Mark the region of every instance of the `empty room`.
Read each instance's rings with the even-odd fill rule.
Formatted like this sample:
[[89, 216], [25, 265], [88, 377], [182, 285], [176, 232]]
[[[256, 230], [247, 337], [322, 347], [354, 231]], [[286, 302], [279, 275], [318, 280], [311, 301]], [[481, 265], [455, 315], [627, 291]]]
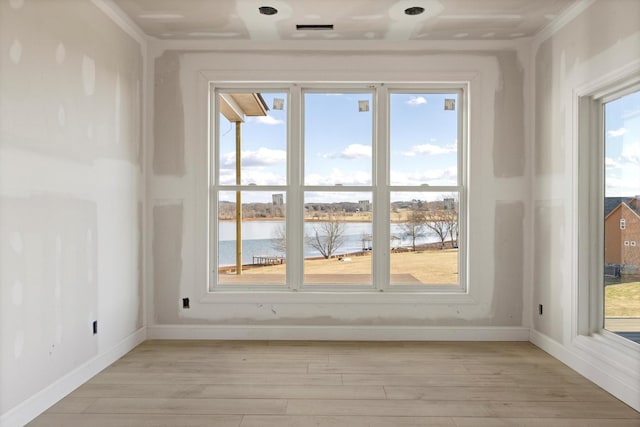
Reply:
[[640, 426], [640, 0], [0, 0], [0, 426], [406, 426]]

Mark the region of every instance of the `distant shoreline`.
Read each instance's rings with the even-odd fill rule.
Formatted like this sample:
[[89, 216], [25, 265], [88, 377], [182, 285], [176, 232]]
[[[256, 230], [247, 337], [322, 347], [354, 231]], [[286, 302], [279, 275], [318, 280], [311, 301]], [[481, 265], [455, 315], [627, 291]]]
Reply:
[[[305, 217], [304, 220], [305, 222], [314, 223], [319, 223], [336, 221], [341, 222], [363, 223], [372, 222], [372, 216], [365, 216], [355, 217], [349, 216], [347, 217], [339, 217], [332, 219], [325, 218], [321, 218]], [[242, 218], [242, 222], [284, 222], [287, 220], [283, 217], [272, 217], [268, 218]], [[235, 222], [235, 219], [231, 218], [226, 218], [218, 220], [221, 222]], [[407, 221], [400, 219], [391, 219], [390, 223], [402, 223]]]

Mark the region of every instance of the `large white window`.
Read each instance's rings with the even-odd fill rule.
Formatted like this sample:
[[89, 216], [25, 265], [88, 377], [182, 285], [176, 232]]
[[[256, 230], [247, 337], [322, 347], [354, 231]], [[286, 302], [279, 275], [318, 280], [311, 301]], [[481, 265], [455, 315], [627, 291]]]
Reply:
[[640, 253], [635, 245], [634, 239], [640, 237], [640, 92], [637, 88], [615, 92], [600, 99], [602, 111], [603, 127], [601, 134], [603, 142], [604, 191], [603, 240], [604, 246], [603, 311], [604, 315], [603, 324], [604, 328], [619, 335], [640, 343]]
[[465, 213], [466, 93], [464, 85], [448, 86], [419, 85], [405, 86], [381, 85], [227, 85], [220, 83], [211, 86], [211, 103], [210, 280], [209, 291], [241, 290], [298, 291], [465, 291]]

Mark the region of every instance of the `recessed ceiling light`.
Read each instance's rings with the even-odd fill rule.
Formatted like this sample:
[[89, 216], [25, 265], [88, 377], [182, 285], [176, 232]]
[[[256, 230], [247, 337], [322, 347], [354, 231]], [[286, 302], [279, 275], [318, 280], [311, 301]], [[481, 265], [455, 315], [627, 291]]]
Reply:
[[410, 7], [404, 10], [404, 14], [412, 16], [422, 14], [425, 10], [423, 7], [415, 6], [414, 7]]
[[269, 6], [262, 6], [258, 9], [260, 13], [260, 14], [267, 15], [274, 15], [278, 13], [278, 11], [276, 8]]

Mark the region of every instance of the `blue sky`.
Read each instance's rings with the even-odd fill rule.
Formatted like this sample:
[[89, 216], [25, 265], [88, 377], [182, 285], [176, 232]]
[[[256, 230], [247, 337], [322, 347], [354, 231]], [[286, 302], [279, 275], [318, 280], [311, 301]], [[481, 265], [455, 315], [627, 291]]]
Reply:
[[631, 196], [640, 195], [640, 92], [636, 92], [605, 104], [605, 178], [606, 196]]
[[[309, 92], [304, 94], [304, 177], [306, 185], [372, 185], [373, 98], [372, 93], [321, 93]], [[391, 185], [457, 185], [457, 120], [458, 100], [456, 94], [393, 93], [390, 99], [390, 177]], [[267, 117], [248, 117], [242, 128], [242, 184], [286, 185], [286, 143], [288, 98], [285, 93], [266, 93], [261, 93], [270, 109]], [[235, 126], [221, 116], [220, 125], [220, 183], [235, 184]], [[275, 98], [285, 99], [284, 111], [271, 108]], [[444, 110], [445, 99], [455, 100], [455, 110]], [[317, 194], [307, 194], [305, 200], [320, 201], [324, 196]], [[356, 200], [363, 195], [357, 193], [347, 197]]]

